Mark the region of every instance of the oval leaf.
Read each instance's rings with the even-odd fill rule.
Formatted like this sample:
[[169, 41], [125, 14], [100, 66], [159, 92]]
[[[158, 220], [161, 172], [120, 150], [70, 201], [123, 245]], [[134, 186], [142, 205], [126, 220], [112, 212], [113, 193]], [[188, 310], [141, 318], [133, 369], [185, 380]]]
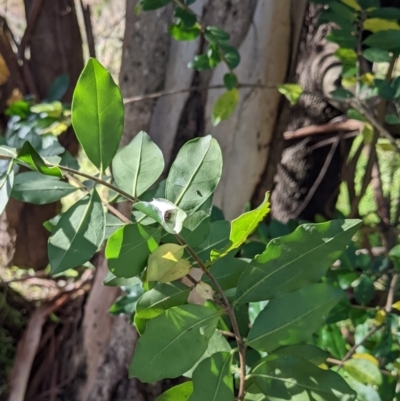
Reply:
[[98, 249], [104, 239], [105, 231], [105, 216], [101, 200], [96, 190], [91, 195], [87, 195], [71, 207], [64, 213], [54, 229], [49, 239], [48, 252], [49, 260], [52, 274], [60, 273], [68, 269], [77, 267], [88, 261]]
[[171, 243], [167, 243], [162, 245], [156, 249], [150, 256], [148, 261], [147, 276], [147, 281], [157, 281], [175, 266], [181, 259], [183, 255], [185, 246], [183, 246]]
[[255, 302], [273, 298], [276, 294], [295, 290], [308, 283], [318, 281], [326, 271], [340, 256], [345, 248], [350, 242], [352, 237], [356, 232], [360, 224], [359, 220], [336, 220], [331, 222], [316, 224], [305, 224], [300, 226], [291, 234], [270, 241], [265, 251], [252, 262], [242, 275], [239, 281], [236, 297], [236, 303]]
[[210, 136], [204, 136], [206, 137], [196, 138], [186, 143], [180, 150], [177, 157], [172, 165], [166, 182], [165, 197], [176, 205], [187, 212], [193, 211], [201, 206], [209, 197], [214, 191], [220, 179], [222, 171], [222, 153], [217, 141]]
[[289, 293], [276, 298], [270, 301], [257, 317], [249, 332], [247, 340], [247, 344], [259, 351], [265, 351], [270, 352], [278, 348], [288, 345], [305, 341], [325, 322], [329, 312], [338, 301], [344, 296], [342, 291], [327, 284], [314, 284], [305, 287], [298, 291]]
[[173, 387], [168, 390], [159, 396], [155, 401], [187, 401], [191, 395], [193, 391], [193, 382], [189, 381]]
[[91, 162], [102, 172], [110, 165], [114, 156], [117, 151], [123, 130], [124, 114], [124, 108], [121, 94], [117, 86], [108, 72], [96, 59], [90, 58], [80, 76], [74, 92], [72, 104], [72, 124], [78, 139]]
[[105, 253], [108, 263], [109, 270], [117, 277], [129, 278], [140, 274], [146, 266], [150, 252], [157, 248], [161, 234], [160, 230], [152, 227], [145, 227], [138, 224], [128, 224], [115, 231], [110, 237], [107, 242]]
[[16, 176], [14, 186], [11, 195], [14, 198], [21, 201], [41, 205], [56, 202], [65, 196], [77, 190], [78, 188], [73, 186], [66, 182], [60, 181], [57, 177], [47, 176], [34, 171], [30, 172], [25, 172], [21, 173]]
[[130, 369], [130, 378], [135, 377], [144, 383], [154, 382], [166, 378], [176, 378], [190, 369], [201, 357], [206, 350], [208, 343], [216, 328], [221, 312], [199, 305], [185, 305], [172, 308], [147, 323], [146, 330], [137, 343]]
[[229, 118], [235, 110], [238, 103], [239, 97], [239, 91], [236, 87], [226, 92], [221, 95], [216, 102], [213, 109], [211, 119], [212, 117], [212, 124], [215, 126], [221, 122]]
[[118, 151], [112, 162], [112, 169], [114, 178], [119, 188], [133, 196], [137, 197], [141, 195], [154, 184], [161, 174], [164, 168], [164, 161], [162, 153], [158, 147], [145, 132], [140, 131], [129, 144]]
[[372, 362], [368, 360], [359, 358], [353, 358], [345, 362], [343, 366], [346, 372], [350, 374], [353, 378], [360, 382], [364, 384], [376, 385], [380, 385], [382, 382], [382, 375], [378, 367]]

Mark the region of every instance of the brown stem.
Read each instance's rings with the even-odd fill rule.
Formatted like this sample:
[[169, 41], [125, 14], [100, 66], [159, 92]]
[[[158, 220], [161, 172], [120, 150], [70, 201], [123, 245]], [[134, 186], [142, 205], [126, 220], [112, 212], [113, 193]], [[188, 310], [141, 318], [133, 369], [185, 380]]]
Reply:
[[176, 237], [181, 244], [185, 244], [186, 248], [189, 253], [198, 264], [202, 270], [210, 279], [214, 285], [222, 299], [225, 309], [230, 319], [232, 326], [234, 334], [238, 347], [239, 358], [240, 364], [240, 381], [238, 395], [238, 400], [243, 401], [245, 394], [246, 361], [245, 352], [245, 345], [243, 340], [240, 334], [240, 332], [236, 317], [233, 309], [223, 290], [220, 285], [216, 279], [207, 269], [205, 265], [195, 252], [190, 246], [186, 244], [185, 240], [177, 233]]

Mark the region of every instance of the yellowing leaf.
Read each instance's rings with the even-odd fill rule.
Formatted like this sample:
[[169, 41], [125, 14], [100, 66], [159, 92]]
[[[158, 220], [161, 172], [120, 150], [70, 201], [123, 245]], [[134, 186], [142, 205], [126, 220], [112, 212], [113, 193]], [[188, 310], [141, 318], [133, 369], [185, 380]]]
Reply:
[[397, 310], [400, 311], [400, 301], [395, 302], [392, 306], [392, 308]]
[[211, 286], [206, 283], [202, 282], [201, 282], [197, 284], [195, 288], [196, 292], [200, 295], [200, 297], [204, 299], [208, 299], [212, 300], [213, 299], [214, 291], [213, 291]]
[[175, 244], [164, 244], [159, 247], [150, 255], [148, 260], [147, 277], [147, 281], [157, 281], [176, 265], [183, 255], [185, 247]]
[[357, 359], [362, 359], [367, 360], [373, 363], [374, 365], [379, 366], [379, 363], [377, 359], [373, 356], [369, 354], [365, 353], [357, 353], [352, 356], [352, 358]]
[[380, 325], [384, 322], [386, 317], [386, 313], [385, 311], [381, 309], [376, 312], [375, 319], [375, 323], [376, 325]]
[[359, 11], [362, 9], [356, 0], [341, 0], [342, 2], [343, 3], [352, 8], [358, 11]]
[[365, 20], [363, 26], [365, 30], [368, 30], [374, 33], [379, 31], [392, 30], [400, 30], [400, 25], [396, 22], [395, 21], [378, 18], [371, 18]]
[[349, 77], [347, 78], [342, 78], [341, 82], [343, 87], [345, 88], [349, 88], [353, 87], [356, 83], [356, 77]]
[[364, 127], [361, 134], [362, 134], [363, 140], [365, 144], [369, 144], [372, 142], [373, 136], [373, 128], [370, 123], [365, 122], [364, 125]]
[[374, 83], [374, 78], [373, 74], [369, 73], [364, 73], [360, 78], [361, 83], [363, 83], [365, 85], [372, 86]]
[[239, 90], [236, 88], [228, 91], [222, 94], [218, 99], [215, 104], [213, 109], [211, 119], [212, 117], [212, 124], [215, 126], [224, 120], [228, 119], [234, 111], [237, 105], [239, 98]]
[[177, 280], [185, 276], [190, 272], [191, 268], [191, 264], [188, 260], [184, 259], [181, 259], [176, 263], [162, 276], [157, 280], [161, 283], [165, 283]]
[[278, 91], [282, 94], [287, 98], [291, 105], [296, 105], [300, 97], [303, 92], [303, 90], [301, 86], [297, 84], [284, 84], [278, 86]]
[[382, 150], [383, 151], [393, 151], [395, 150], [393, 145], [390, 142], [390, 141], [384, 138], [379, 138], [378, 141], [377, 145], [378, 149]]
[[323, 364], [318, 365], [319, 368], [325, 370], [329, 370], [329, 366], [325, 363], [321, 363]]

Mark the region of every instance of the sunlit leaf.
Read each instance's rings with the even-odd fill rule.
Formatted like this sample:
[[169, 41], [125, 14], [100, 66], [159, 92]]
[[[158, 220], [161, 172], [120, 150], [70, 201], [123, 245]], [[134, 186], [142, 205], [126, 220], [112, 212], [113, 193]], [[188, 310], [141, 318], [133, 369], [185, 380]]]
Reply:
[[359, 358], [352, 358], [344, 363], [343, 367], [347, 373], [348, 373], [355, 379], [363, 384], [380, 385], [382, 381], [382, 375], [380, 371], [378, 366], [374, 363], [368, 360]]
[[213, 109], [211, 119], [212, 117], [212, 124], [215, 126], [221, 122], [229, 118], [235, 110], [238, 103], [239, 97], [239, 90], [235, 88], [226, 92], [219, 97], [215, 104]]
[[282, 94], [287, 98], [291, 105], [295, 105], [298, 101], [303, 92], [303, 90], [301, 86], [297, 84], [284, 84], [278, 86], [278, 91]]
[[193, 383], [190, 381], [183, 383], [173, 387], [169, 389], [165, 392], [158, 396], [155, 401], [188, 401], [193, 391]]

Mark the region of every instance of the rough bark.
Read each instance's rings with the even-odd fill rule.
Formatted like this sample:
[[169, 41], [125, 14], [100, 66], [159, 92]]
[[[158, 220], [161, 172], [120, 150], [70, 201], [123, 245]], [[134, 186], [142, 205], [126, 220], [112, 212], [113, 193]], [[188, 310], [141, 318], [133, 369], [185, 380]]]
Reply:
[[[63, 74], [68, 74], [70, 78], [70, 85], [63, 99], [66, 103], [71, 101], [73, 90], [83, 66], [82, 42], [75, 10], [74, 2], [70, 0], [55, 1], [51, 0], [36, 1], [26, 0], [25, 3], [27, 23], [27, 28], [21, 46], [27, 50], [20, 55], [24, 61], [23, 71], [27, 80], [34, 86], [34, 90], [39, 100], [45, 98], [52, 84], [57, 77]], [[44, 269], [48, 263], [47, 252], [47, 241], [49, 233], [43, 226], [43, 222], [55, 216], [60, 211], [60, 203], [55, 203], [43, 206], [27, 204], [11, 199], [6, 210], [9, 238], [15, 238], [14, 246], [15, 250], [11, 262], [18, 266], [37, 269]], [[71, 154], [76, 155], [78, 150], [78, 143], [72, 130], [69, 130], [60, 137], [60, 142]]]

